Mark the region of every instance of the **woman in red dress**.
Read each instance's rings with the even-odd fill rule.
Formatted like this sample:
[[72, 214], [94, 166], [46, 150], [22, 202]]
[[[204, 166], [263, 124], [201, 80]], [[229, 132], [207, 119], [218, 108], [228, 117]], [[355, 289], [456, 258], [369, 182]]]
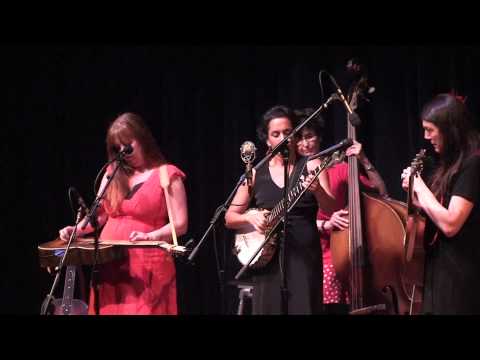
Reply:
[[[174, 214], [176, 234], [180, 236], [186, 233], [188, 222], [186, 194], [183, 182], [185, 175], [180, 169], [166, 162], [158, 147], [152, 134], [139, 115], [131, 113], [124, 113], [114, 120], [108, 130], [106, 139], [108, 159], [113, 160], [118, 153], [130, 145], [133, 150], [124, 160], [107, 190], [98, 211], [98, 221], [100, 226], [104, 225], [100, 235], [100, 240], [129, 240], [133, 242], [150, 241], [164, 241], [171, 242], [171, 229], [168, 217], [164, 191], [160, 184], [159, 166], [166, 166], [170, 182], [172, 211]], [[127, 247], [126, 258], [97, 266], [99, 270], [98, 281], [100, 314], [166, 314], [173, 315], [177, 314], [176, 284], [176, 274], [174, 261], [171, 254], [159, 248]], [[71, 225], [60, 230], [60, 237], [67, 241], [73, 229]], [[103, 178], [99, 192], [106, 184], [108, 177], [113, 171], [114, 163], [107, 170]], [[93, 288], [90, 294], [89, 314], [95, 314]], [[80, 235], [93, 231], [89, 225]]]

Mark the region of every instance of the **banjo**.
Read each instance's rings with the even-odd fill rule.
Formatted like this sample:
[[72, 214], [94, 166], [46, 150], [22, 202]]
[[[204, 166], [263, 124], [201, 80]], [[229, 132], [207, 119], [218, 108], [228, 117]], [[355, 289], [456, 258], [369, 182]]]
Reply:
[[[246, 265], [250, 262], [251, 269], [261, 268], [268, 264], [274, 256], [277, 246], [277, 240], [280, 232], [276, 231], [277, 227], [283, 220], [283, 215], [285, 206], [283, 198], [266, 216], [267, 220], [267, 226], [264, 234], [260, 233], [250, 224], [246, 224], [237, 230], [235, 236], [234, 253], [242, 265]], [[303, 195], [323, 170], [342, 160], [343, 156], [342, 152], [338, 151], [324, 159], [320, 165], [309, 173], [314, 176], [308, 184], [304, 184], [301, 177], [287, 195], [287, 212], [290, 212]], [[263, 209], [251, 208], [246, 211], [246, 213], [257, 213], [263, 211]], [[253, 256], [254, 260], [250, 261]]]

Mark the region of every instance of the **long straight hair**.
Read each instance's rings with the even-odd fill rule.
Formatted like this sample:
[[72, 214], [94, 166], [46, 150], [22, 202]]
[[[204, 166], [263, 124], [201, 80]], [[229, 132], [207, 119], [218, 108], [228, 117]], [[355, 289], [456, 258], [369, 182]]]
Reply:
[[[132, 113], [123, 113], [114, 120], [109, 127], [107, 132], [106, 141], [107, 154], [110, 161], [114, 159], [118, 152], [117, 144], [128, 144], [135, 140], [140, 144], [139, 150], [143, 152], [146, 168], [152, 168], [165, 163], [165, 159], [158, 146], [151, 132], [143, 120], [139, 115]], [[113, 214], [118, 213], [120, 205], [130, 191], [128, 181], [129, 177], [134, 173], [134, 169], [124, 162], [120, 162], [120, 167], [105, 195], [107, 210]]]
[[439, 156], [439, 166], [433, 174], [430, 183], [431, 188], [437, 199], [442, 200], [447, 192], [454, 176], [457, 174], [465, 160], [478, 151], [480, 144], [480, 139], [478, 131], [474, 128], [472, 116], [463, 102], [456, 97], [450, 94], [439, 94], [425, 105], [421, 113], [421, 120], [429, 122], [438, 127], [439, 131], [443, 138], [443, 147], [442, 152]]

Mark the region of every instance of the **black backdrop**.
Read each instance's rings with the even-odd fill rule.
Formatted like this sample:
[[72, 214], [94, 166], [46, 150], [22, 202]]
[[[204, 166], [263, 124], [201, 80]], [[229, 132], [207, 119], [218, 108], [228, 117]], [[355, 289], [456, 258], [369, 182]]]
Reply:
[[[239, 158], [239, 145], [246, 140], [258, 141], [255, 136], [255, 127], [262, 113], [276, 103], [295, 107], [318, 107], [321, 103], [318, 74], [321, 69], [329, 70], [345, 87], [345, 63], [353, 56], [359, 56], [369, 69], [371, 83], [376, 89], [368, 118], [364, 120], [359, 135], [369, 157], [382, 174], [392, 197], [403, 201], [404, 194], [400, 187], [400, 172], [424, 143], [418, 116], [421, 105], [435, 94], [454, 88], [468, 97], [468, 105], [477, 115], [480, 97], [476, 84], [480, 79], [480, 46], [344, 46], [318, 45], [300, 46], [197, 44], [11, 44], [3, 47], [2, 84], [6, 92], [6, 118], [2, 122], [2, 188], [4, 209], [1, 224], [3, 237], [1, 289], [1, 313], [37, 314], [53, 280], [38, 264], [36, 246], [53, 239], [60, 228], [72, 222], [72, 215], [67, 197], [68, 186], [76, 186], [90, 204], [93, 199], [93, 181], [105, 160], [104, 140], [107, 123], [123, 111], [138, 112], [145, 118], [168, 159], [186, 172], [190, 225], [186, 240], [193, 237], [198, 240], [205, 230], [216, 208], [226, 199], [242, 172], [242, 163]], [[182, 314], [214, 314], [234, 312], [236, 292], [229, 286], [222, 306], [217, 263], [225, 270], [225, 280], [230, 280], [238, 266], [230, 254], [231, 236], [220, 224], [216, 231], [217, 248], [211, 235], [198, 254], [194, 267], [178, 261], [178, 305]], [[346, 137], [345, 110], [336, 103], [325, 113], [327, 133], [325, 147]], [[327, 86], [327, 96], [333, 90]]]

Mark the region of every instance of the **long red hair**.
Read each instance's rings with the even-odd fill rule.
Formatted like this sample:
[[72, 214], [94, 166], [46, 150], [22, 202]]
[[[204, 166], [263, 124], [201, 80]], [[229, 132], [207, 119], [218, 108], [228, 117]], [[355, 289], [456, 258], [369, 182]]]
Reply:
[[[106, 141], [107, 153], [109, 161], [114, 160], [118, 151], [117, 144], [129, 144], [135, 139], [140, 146], [139, 148], [143, 153], [143, 157], [146, 163], [145, 167], [149, 169], [160, 165], [166, 162], [153, 135], [143, 120], [139, 115], [132, 113], [123, 113], [116, 118], [110, 125], [107, 132]], [[120, 205], [127, 195], [129, 191], [128, 179], [133, 174], [134, 169], [124, 162], [120, 162], [120, 167], [112, 182], [106, 192], [105, 197], [107, 207], [109, 211], [114, 214], [118, 212]]]

